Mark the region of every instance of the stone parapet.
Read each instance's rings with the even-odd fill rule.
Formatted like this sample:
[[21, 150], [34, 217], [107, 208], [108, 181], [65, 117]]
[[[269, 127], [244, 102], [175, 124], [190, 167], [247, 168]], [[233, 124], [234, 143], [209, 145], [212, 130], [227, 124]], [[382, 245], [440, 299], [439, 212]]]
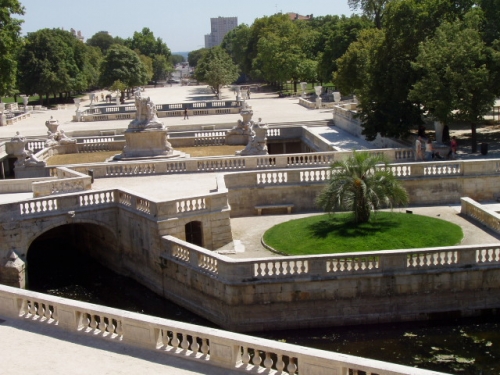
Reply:
[[359, 372], [398, 375], [410, 374], [417, 375], [437, 375], [441, 373], [342, 354], [313, 349], [265, 339], [148, 316], [93, 304], [86, 303], [0, 285], [0, 315], [14, 319], [22, 319], [36, 325], [43, 325], [46, 329], [70, 331], [99, 340], [109, 340], [138, 348], [162, 352], [166, 356], [175, 356], [202, 364], [208, 364], [233, 371], [238, 370], [244, 373], [271, 373], [278, 372], [284, 375], [300, 374], [313, 375], [355, 373]]

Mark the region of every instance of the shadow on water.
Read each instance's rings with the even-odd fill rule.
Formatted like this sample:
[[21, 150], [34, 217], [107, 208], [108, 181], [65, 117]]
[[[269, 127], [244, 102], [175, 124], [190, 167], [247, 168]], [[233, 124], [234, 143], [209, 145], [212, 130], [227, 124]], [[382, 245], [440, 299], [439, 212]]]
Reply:
[[[353, 355], [454, 374], [481, 375], [500, 375], [500, 320], [498, 316], [486, 316], [481, 318], [435, 320], [437, 321], [294, 330], [265, 332], [253, 332], [254, 336], [330, 351]], [[131, 279], [118, 275], [89, 258], [68, 250], [67, 242], [63, 240], [37, 241], [38, 252], [30, 248], [29, 263], [37, 266], [29, 270], [30, 289], [49, 294], [169, 319], [215, 328], [214, 324], [171, 302], [162, 298]], [[47, 257], [49, 250], [53, 254]]]

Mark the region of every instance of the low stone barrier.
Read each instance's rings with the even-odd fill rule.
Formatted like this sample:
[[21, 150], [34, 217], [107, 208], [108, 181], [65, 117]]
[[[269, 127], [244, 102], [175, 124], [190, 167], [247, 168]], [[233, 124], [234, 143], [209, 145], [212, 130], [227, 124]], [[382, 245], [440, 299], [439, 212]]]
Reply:
[[479, 203], [468, 197], [463, 197], [465, 198], [461, 198], [461, 214], [466, 217], [471, 218], [480, 223], [484, 225], [491, 230], [499, 234], [500, 234], [500, 214], [499, 214], [484, 207]]
[[313, 349], [205, 327], [144, 315], [19, 289], [0, 285], [0, 314], [11, 319], [20, 319], [55, 330], [61, 329], [91, 337], [97, 340], [108, 340], [164, 353], [165, 356], [174, 356], [193, 361], [202, 365], [207, 363], [219, 367], [251, 374], [276, 372], [286, 375], [300, 374], [305, 375], [341, 374], [364, 372], [368, 374], [397, 375], [411, 374], [416, 375], [436, 375], [440, 373], [342, 354]]
[[85, 174], [80, 173], [67, 168], [60, 167], [55, 169], [55, 174], [57, 178], [44, 181], [33, 182], [32, 185], [33, 197], [35, 198], [58, 194], [64, 194], [78, 192], [92, 189], [91, 182], [91, 177]]

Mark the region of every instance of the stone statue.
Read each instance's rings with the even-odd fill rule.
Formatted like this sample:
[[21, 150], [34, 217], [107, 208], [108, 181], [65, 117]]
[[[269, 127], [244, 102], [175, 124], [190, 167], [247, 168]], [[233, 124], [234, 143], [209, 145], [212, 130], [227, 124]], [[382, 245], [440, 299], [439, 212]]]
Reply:
[[51, 133], [57, 133], [58, 131], [59, 124], [58, 120], [55, 120], [52, 115], [50, 118], [50, 119], [45, 122], [45, 124], [48, 129]]
[[49, 147], [54, 146], [59, 144], [57, 140], [55, 138], [55, 134], [48, 131], [48, 138], [45, 142], [45, 147]]
[[60, 130], [58, 140], [60, 145], [69, 144], [74, 144], [77, 142], [76, 139], [69, 137], [65, 134], [64, 130]]
[[253, 121], [251, 119], [253, 115], [253, 112], [250, 107], [244, 106], [239, 114], [243, 117], [243, 121], [238, 119], [237, 125], [228, 131], [227, 130], [226, 136], [225, 143], [229, 145], [246, 145], [254, 134], [252, 129], [253, 125]]
[[25, 166], [45, 166], [46, 164], [45, 162], [38, 159], [34, 153], [30, 150], [27, 151], [27, 156], [24, 162], [25, 164]]
[[18, 169], [22, 167], [32, 167], [34, 166], [39, 167], [43, 167], [47, 164], [43, 161], [40, 161], [33, 153], [31, 150], [26, 150], [27, 139], [23, 136], [22, 136], [18, 130], [15, 137], [11, 138], [10, 144], [13, 149], [13, 154], [17, 159], [14, 165]]
[[253, 135], [247, 145], [244, 149], [235, 154], [243, 156], [248, 155], [268, 155], [267, 142], [267, 132], [268, 128], [267, 125], [262, 123], [261, 118], [259, 118], [259, 123], [253, 123], [252, 130]]
[[157, 114], [156, 107], [149, 97], [144, 99], [141, 95], [141, 91], [137, 90], [135, 94], [136, 118], [129, 124], [129, 129], [138, 131], [142, 130], [151, 129], [163, 129], [164, 127], [163, 123], [158, 119]]

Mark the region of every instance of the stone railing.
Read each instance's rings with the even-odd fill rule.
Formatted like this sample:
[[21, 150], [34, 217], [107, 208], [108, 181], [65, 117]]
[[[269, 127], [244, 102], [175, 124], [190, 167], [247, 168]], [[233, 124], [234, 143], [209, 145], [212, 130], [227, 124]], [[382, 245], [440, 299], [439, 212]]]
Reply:
[[[158, 117], [179, 117], [184, 116], [184, 109], [188, 109], [188, 115], [208, 115], [231, 114], [237, 114], [240, 112], [241, 102], [233, 100], [234, 101], [217, 101], [195, 102], [185, 103], [163, 104], [155, 105]], [[102, 121], [113, 120], [134, 119], [136, 110], [135, 106], [127, 105], [129, 106], [112, 106], [88, 109], [82, 111], [80, 115], [84, 121]], [[73, 121], [78, 121], [77, 116], [73, 115]]]
[[491, 230], [499, 234], [500, 234], [500, 214], [494, 211], [488, 209], [483, 206], [472, 199], [466, 197], [461, 199], [461, 214], [466, 217], [471, 218], [483, 224]]
[[26, 112], [17, 115], [13, 117], [9, 118], [6, 119], [6, 124], [8, 125], [12, 125], [27, 118], [31, 117], [31, 112]]
[[423, 375], [439, 375], [437, 372], [414, 368], [342, 354], [323, 351], [265, 339], [153, 317], [92, 304], [67, 299], [0, 285], [0, 314], [5, 317], [27, 320], [34, 324], [55, 330], [61, 329], [99, 340], [108, 340], [129, 345], [138, 348], [162, 352], [166, 356], [174, 356], [197, 362], [201, 365], [208, 364], [230, 370], [238, 370], [244, 373], [260, 373], [301, 374], [318, 375], [327, 374], [343, 374], [363, 372], [369, 374], [392, 375], [406, 374]]
[[323, 280], [340, 276], [366, 275], [383, 274], [389, 272], [406, 272], [410, 270], [440, 270], [461, 269], [465, 266], [491, 264], [500, 264], [500, 244], [495, 244], [433, 248], [348, 253], [332, 255], [274, 257], [273, 258], [234, 260], [181, 240], [172, 236], [163, 236], [164, 248], [163, 259], [173, 260], [194, 269], [203, 274], [209, 274], [225, 283], [242, 283], [246, 280], [275, 280]]
[[[193, 173], [199, 172], [201, 173], [219, 171], [239, 171], [263, 169], [327, 167], [334, 161], [351, 155], [352, 151], [338, 152], [328, 152], [255, 156], [232, 156], [200, 158], [191, 158], [174, 160], [134, 162], [106, 163], [71, 165], [67, 167], [85, 174], [88, 169], [93, 169], [95, 178], [119, 176], [129, 176], [153, 174], [167, 174], [188, 172]], [[383, 149], [381, 150], [369, 150], [370, 153], [383, 153], [394, 162], [402, 162], [412, 158], [414, 152], [410, 149], [405, 150], [397, 149]], [[440, 173], [445, 167], [436, 163], [420, 163], [426, 165], [421, 167], [431, 175]], [[401, 166], [400, 168], [410, 168], [410, 166]], [[412, 163], [411, 168], [418, 163]]]
[[[74, 193], [70, 190], [75, 187], [84, 190], [89, 190], [90, 184], [90, 177], [76, 173], [77, 177], [69, 177], [76, 172], [62, 168], [58, 168], [58, 173], [68, 178], [60, 181], [69, 181], [68, 186], [58, 185], [59, 180], [52, 180], [32, 183], [36, 188], [35, 195], [45, 197], [32, 199], [25, 201], [0, 205], [0, 218], [15, 215], [27, 216], [32, 215], [52, 216], [69, 211], [74, 211], [114, 206], [134, 211], [140, 215], [160, 220], [170, 217], [181, 217], [193, 214], [217, 212], [228, 209], [227, 198], [227, 192], [221, 178], [217, 180], [221, 186], [220, 191], [201, 196], [183, 198], [170, 201], [158, 202], [123, 189], [92, 191]], [[46, 193], [51, 189], [61, 189], [58, 194], [69, 193], [65, 195], [54, 197], [46, 197], [54, 192]], [[80, 183], [73, 183], [73, 179]]]

